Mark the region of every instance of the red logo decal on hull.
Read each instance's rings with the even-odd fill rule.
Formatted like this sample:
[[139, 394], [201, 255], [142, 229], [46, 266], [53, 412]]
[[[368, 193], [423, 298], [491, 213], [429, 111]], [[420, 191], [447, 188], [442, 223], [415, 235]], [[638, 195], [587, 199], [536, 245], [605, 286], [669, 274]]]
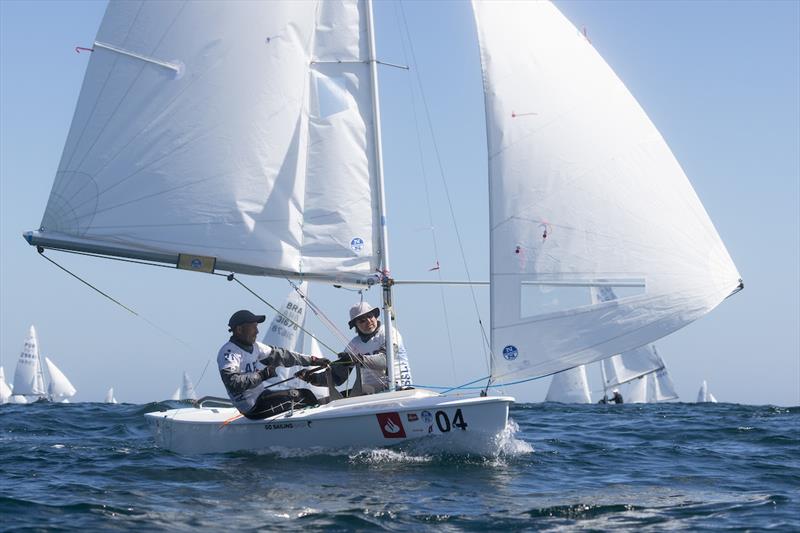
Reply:
[[386, 413], [376, 414], [377, 419], [384, 437], [387, 438], [405, 438], [406, 434], [400, 418], [399, 413], [393, 412], [395, 413]]

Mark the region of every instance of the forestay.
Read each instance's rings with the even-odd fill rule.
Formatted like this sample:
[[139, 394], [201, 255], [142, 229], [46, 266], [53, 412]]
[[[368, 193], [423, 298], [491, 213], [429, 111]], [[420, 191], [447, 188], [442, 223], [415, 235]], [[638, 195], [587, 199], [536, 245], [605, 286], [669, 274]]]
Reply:
[[[642, 346], [690, 323], [712, 309], [740, 286], [740, 277], [716, 231], [676, 159], [640, 106], [583, 35], [549, 2], [474, 2], [484, 80], [490, 185], [492, 380], [506, 381], [546, 375]], [[607, 286], [623, 289], [616, 300], [592, 304], [588, 287]]]
[[205, 272], [216, 268], [246, 273], [360, 282], [374, 275], [378, 266], [378, 208], [368, 47], [363, 2], [153, 2], [129, 1], [110, 3], [97, 36], [73, 121], [39, 231], [25, 235], [31, 244], [166, 262]]

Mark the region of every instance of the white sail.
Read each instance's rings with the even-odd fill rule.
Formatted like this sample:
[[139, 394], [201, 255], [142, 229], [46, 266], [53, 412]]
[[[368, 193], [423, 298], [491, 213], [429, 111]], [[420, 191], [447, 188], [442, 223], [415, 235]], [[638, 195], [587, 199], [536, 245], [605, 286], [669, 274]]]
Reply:
[[[740, 278], [720, 238], [677, 161], [640, 106], [584, 36], [549, 2], [473, 2], [483, 70], [489, 161], [490, 192], [492, 380], [511, 380], [545, 375], [637, 348], [676, 330], [702, 316], [740, 287]], [[592, 304], [588, 287], [609, 286], [627, 290], [617, 300]]]
[[181, 400], [181, 387], [179, 386], [170, 398], [172, 400], [178, 401]]
[[[284, 304], [280, 309], [281, 313], [274, 316], [262, 339], [265, 344], [285, 348], [293, 351], [302, 352], [304, 337], [301, 327], [304, 326], [307, 309], [306, 302], [296, 290], [291, 290]], [[298, 371], [303, 368], [299, 366], [276, 368], [276, 377], [264, 381], [265, 385], [271, 385], [271, 390], [280, 390], [294, 388], [305, 388], [311, 390], [319, 399], [328, 396], [327, 388], [314, 386], [296, 378], [280, 383], [290, 378]], [[308, 284], [304, 282], [297, 286], [304, 295], [308, 296]]]
[[128, 1], [110, 3], [99, 30], [73, 120], [40, 229], [25, 236], [31, 244], [160, 261], [199, 271], [222, 269], [248, 273], [363, 282], [374, 277], [380, 261], [377, 178], [373, 132], [372, 90], [363, 2], [162, 2]]
[[627, 393], [623, 398], [625, 403], [648, 403], [648, 386], [650, 375], [646, 375], [629, 382]]
[[572, 403], [591, 403], [591, 397], [587, 378], [586, 367], [582, 365], [581, 366], [554, 374], [547, 393], [545, 400], [549, 402]]
[[310, 337], [309, 349], [308, 354], [317, 357], [324, 357], [323, 352], [319, 343], [315, 337]]
[[8, 402], [12, 394], [11, 389], [8, 384], [5, 380], [5, 375], [4, 368], [0, 365], [0, 404], [4, 404]]
[[[663, 361], [657, 353], [655, 346], [651, 344], [634, 349], [602, 360], [604, 381], [604, 390], [623, 384], [665, 367]], [[591, 299], [593, 305], [618, 299], [613, 287], [607, 286], [591, 287]]]
[[30, 327], [28, 336], [25, 341], [15, 370], [13, 386], [13, 394], [16, 396], [37, 396], [42, 397], [46, 395], [40, 357], [38, 341], [35, 329], [33, 325]]
[[182, 384], [180, 388], [179, 397], [178, 399], [183, 400], [198, 400], [194, 385], [187, 372], [184, 372], [183, 375]]
[[716, 398], [709, 392], [707, 382], [706, 380], [703, 380], [697, 396], [697, 403], [717, 403]]
[[75, 395], [77, 391], [73, 385], [63, 373], [48, 357], [44, 358], [50, 380], [48, 386], [48, 396], [50, 400], [56, 402], [65, 400]]
[[112, 386], [107, 392], [105, 397], [104, 402], [105, 403], [115, 404], [118, 403], [114, 395], [114, 390]]
[[666, 368], [661, 368], [648, 376], [648, 402], [659, 402], [678, 399], [679, 397], [675, 389], [672, 381]]

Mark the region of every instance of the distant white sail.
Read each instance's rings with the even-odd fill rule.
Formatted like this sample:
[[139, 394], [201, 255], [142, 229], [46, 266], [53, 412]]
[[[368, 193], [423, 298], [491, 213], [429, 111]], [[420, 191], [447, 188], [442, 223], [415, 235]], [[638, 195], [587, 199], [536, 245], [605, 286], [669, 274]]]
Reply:
[[648, 376], [648, 402], [659, 402], [678, 399], [679, 397], [676, 391], [673, 383], [666, 368], [663, 367]]
[[606, 389], [623, 384], [656, 371], [664, 366], [663, 361], [658, 354], [654, 345], [650, 344], [604, 359], [601, 363], [604, 369], [606, 382], [604, 385]]
[[647, 393], [648, 389], [649, 375], [646, 375], [630, 382], [629, 381], [627, 393], [623, 398], [625, 403], [648, 403]]
[[545, 400], [549, 402], [572, 403], [591, 403], [591, 397], [587, 378], [586, 367], [582, 365], [553, 375]]
[[70, 398], [76, 394], [76, 389], [63, 373], [48, 357], [44, 358], [50, 379], [48, 386], [48, 396], [51, 401], [57, 402]]
[[29, 243], [164, 262], [202, 271], [222, 269], [241, 273], [363, 282], [374, 277], [380, 259], [377, 172], [368, 42], [363, 2], [177, 2], [127, 1], [110, 2], [97, 35], [75, 113], [40, 229], [27, 235]]
[[187, 372], [184, 372], [182, 384], [180, 388], [179, 397], [180, 400], [198, 400], [194, 385]]
[[13, 394], [11, 389], [5, 380], [5, 375], [4, 368], [0, 365], [0, 404], [4, 404], [8, 402], [11, 395]]
[[105, 398], [104, 403], [107, 403], [114, 404], [118, 403], [114, 395], [114, 390], [112, 386], [107, 392]]
[[[307, 309], [306, 301], [292, 288], [284, 304], [280, 309], [281, 313], [276, 313], [272, 320], [263, 337], [262, 342], [269, 345], [284, 348], [298, 352], [302, 352], [304, 336], [300, 328], [304, 326]], [[265, 385], [276, 384], [271, 386], [271, 390], [281, 390], [295, 388], [303, 388], [311, 390], [319, 398], [328, 396], [327, 388], [314, 386], [296, 378], [277, 384], [280, 382], [290, 378], [298, 371], [303, 368], [299, 366], [276, 368], [276, 377], [264, 381]], [[308, 296], [308, 284], [304, 282], [297, 286], [304, 295]]]
[[[492, 381], [542, 376], [621, 353], [649, 343], [698, 319], [740, 288], [739, 275], [706, 212], [668, 146], [641, 107], [585, 37], [549, 2], [473, 2], [483, 71], [489, 165]], [[631, 290], [614, 301], [592, 304], [588, 287], [605, 286]]]
[[38, 341], [35, 328], [31, 325], [15, 370], [13, 388], [13, 394], [16, 396], [33, 396], [44, 397], [46, 394], [40, 357]]
[[177, 401], [181, 399], [181, 387], [179, 386], [170, 398], [171, 400], [175, 400]]
[[717, 403], [716, 398], [708, 390], [707, 380], [703, 380], [697, 397], [697, 403]]

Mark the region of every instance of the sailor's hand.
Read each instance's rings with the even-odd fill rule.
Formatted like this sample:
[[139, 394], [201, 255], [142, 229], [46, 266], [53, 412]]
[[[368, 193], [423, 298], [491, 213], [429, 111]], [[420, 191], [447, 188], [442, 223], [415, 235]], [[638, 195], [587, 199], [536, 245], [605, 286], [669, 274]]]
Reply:
[[274, 367], [268, 366], [266, 366], [266, 367], [258, 371], [259, 375], [261, 376], [263, 380], [266, 380], [277, 376], [277, 374]]
[[311, 365], [316, 366], [328, 366], [332, 363], [329, 359], [322, 357], [311, 356]]
[[338, 354], [338, 362], [342, 364], [353, 364], [353, 359], [352, 355], [348, 352], [342, 352]]
[[295, 377], [309, 383], [311, 383], [312, 379], [312, 371], [311, 371], [307, 369], [303, 369], [295, 373]]

